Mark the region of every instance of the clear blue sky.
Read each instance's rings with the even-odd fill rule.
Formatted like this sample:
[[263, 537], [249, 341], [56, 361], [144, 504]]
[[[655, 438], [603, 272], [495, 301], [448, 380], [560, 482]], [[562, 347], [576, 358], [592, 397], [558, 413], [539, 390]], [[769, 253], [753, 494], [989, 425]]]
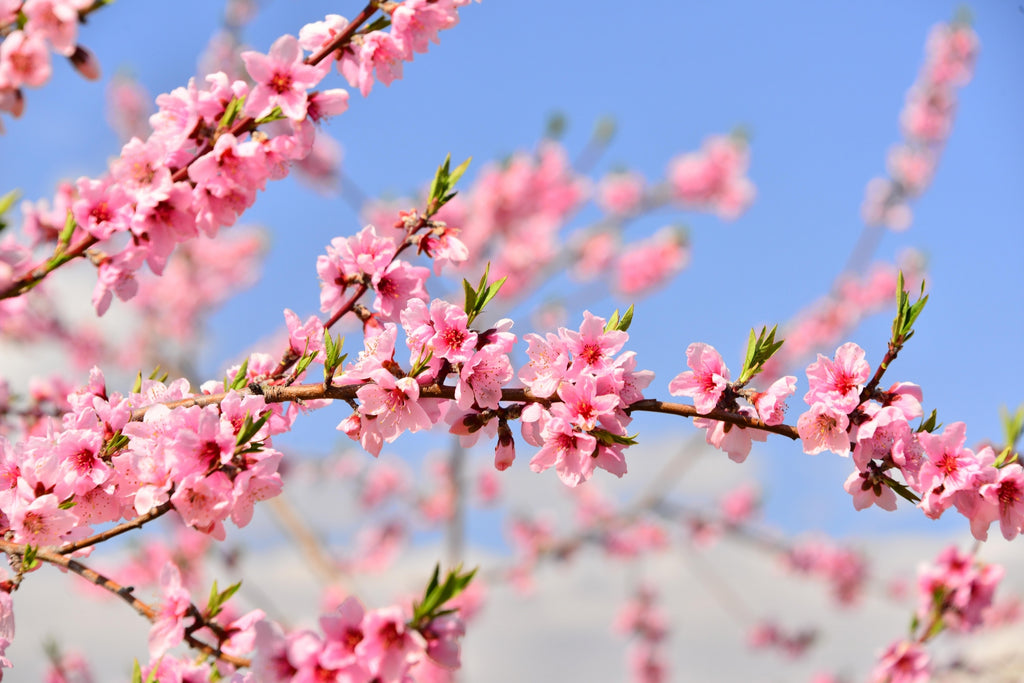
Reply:
[[[406, 78], [363, 99], [354, 92], [350, 111], [328, 127], [345, 148], [345, 169], [368, 194], [404, 193], [423, 185], [445, 153], [482, 162], [535, 146], [550, 112], [563, 111], [571, 123], [565, 143], [578, 152], [599, 117], [614, 116], [619, 131], [598, 170], [626, 165], [657, 181], [673, 155], [697, 148], [705, 137], [743, 125], [753, 133], [751, 176], [759, 193], [752, 210], [728, 225], [708, 216], [667, 213], [637, 225], [641, 234], [680, 219], [692, 227], [692, 263], [669, 290], [639, 302], [632, 343], [642, 366], [658, 372], [651, 395], [667, 397], [667, 382], [684, 367], [684, 349], [693, 341], [711, 342], [736, 367], [749, 327], [784, 321], [827, 289], [861, 231], [859, 208], [867, 180], [884, 172], [885, 151], [900, 139], [897, 114], [922, 62], [925, 37], [932, 24], [952, 18], [957, 4], [933, 0], [895, 3], [731, 2], [565, 3], [489, 0], [463, 9], [463, 24], [443, 35], [442, 44], [406, 68]], [[906, 233], [885, 235], [878, 256], [889, 259], [909, 245], [927, 252], [931, 298], [913, 341], [887, 377], [920, 382], [928, 409], [937, 408], [942, 421], [966, 420], [969, 441], [998, 436], [997, 407], [1024, 402], [1020, 357], [1024, 191], [1024, 89], [1024, 14], [1015, 1], [992, 1], [972, 8], [982, 47], [975, 80], [962, 90], [955, 128], [932, 186], [915, 206], [915, 225]], [[129, 66], [154, 96], [186, 82], [219, 18], [219, 2], [121, 2], [97, 13], [82, 33], [82, 42], [99, 55], [105, 82], [85, 83], [61, 63], [47, 89], [28, 93], [26, 118], [9, 122], [0, 143], [0, 190], [19, 186], [29, 198], [49, 196], [57, 179], [100, 173], [119, 146], [103, 121], [103, 85], [117, 69]], [[358, 230], [360, 220], [341, 199], [316, 196], [290, 179], [270, 187], [247, 218], [272, 230], [274, 245], [263, 281], [213, 318], [213, 340], [201, 362], [212, 373], [280, 324], [283, 307], [310, 314], [318, 307], [314, 260], [331, 238]], [[841, 486], [851, 465], [827, 454], [811, 459], [784, 440], [772, 440], [751, 455], [777, 495], [772, 513], [777, 522], [800, 529], [809, 508], [827, 528], [855, 534], [893, 524], [891, 515], [854, 514]], [[275, 37], [331, 12], [355, 15], [358, 3], [281, 0], [266, 3], [245, 39], [265, 51]], [[875, 363], [883, 351], [889, 323], [887, 314], [851, 334]], [[637, 420], [641, 435], [692, 431], [691, 425], [655, 415]], [[338, 415], [316, 420], [322, 431], [306, 432], [302, 443], [331, 444]], [[591, 307], [605, 314], [619, 303], [598, 299]], [[900, 524], [919, 524], [921, 515], [899, 515]]]

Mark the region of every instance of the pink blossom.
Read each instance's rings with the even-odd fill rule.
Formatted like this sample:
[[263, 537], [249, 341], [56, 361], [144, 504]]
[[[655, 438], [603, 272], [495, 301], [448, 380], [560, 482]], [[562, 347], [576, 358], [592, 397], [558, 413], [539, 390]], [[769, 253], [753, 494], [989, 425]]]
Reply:
[[40, 546], [57, 544], [78, 525], [78, 517], [70, 510], [61, 509], [55, 495], [49, 493], [35, 498], [29, 486], [23, 478], [18, 484], [18, 496], [14, 498], [9, 508], [4, 511], [10, 519], [10, 527], [14, 533], [13, 542]]
[[735, 219], [752, 203], [755, 192], [754, 186], [745, 175], [748, 163], [748, 149], [745, 140], [738, 136], [716, 136], [706, 140], [699, 152], [687, 154], [673, 161], [670, 165], [668, 176], [674, 195], [685, 203], [713, 210], [725, 219]]
[[418, 401], [419, 397], [419, 386], [415, 379], [407, 377], [397, 379], [386, 370], [382, 369], [371, 374], [375, 384], [363, 386], [356, 393], [362, 404], [360, 410], [365, 417], [374, 416], [383, 439], [390, 443], [406, 430], [413, 432], [430, 428], [433, 423]]
[[892, 511], [896, 510], [897, 504], [895, 493], [882, 479], [878, 478], [872, 470], [862, 471], [857, 469], [849, 476], [844, 485], [845, 490], [853, 496], [853, 503], [856, 510], [862, 510], [872, 505], [876, 505], [885, 510]]
[[49, 41], [55, 51], [65, 56], [70, 56], [75, 52], [79, 16], [78, 9], [85, 5], [81, 0], [26, 0], [22, 10], [28, 19], [25, 25], [26, 32], [44, 37]]
[[285, 309], [284, 314], [289, 334], [289, 347], [292, 352], [299, 355], [310, 353], [317, 357], [324, 349], [324, 329], [323, 322], [316, 315], [308, 317], [305, 323], [300, 323], [298, 316], [289, 309]]
[[564, 376], [569, 364], [568, 350], [564, 341], [559, 337], [550, 333], [544, 338], [531, 333], [524, 335], [524, 340], [528, 343], [527, 354], [529, 361], [519, 372], [519, 378], [536, 396], [547, 397], [554, 394]]
[[676, 376], [669, 384], [669, 390], [671, 395], [691, 397], [698, 412], [704, 415], [714, 410], [729, 383], [730, 374], [721, 356], [712, 346], [702, 343], [692, 343], [686, 350], [687, 364], [691, 369]]
[[[706, 430], [705, 440], [707, 444], [724, 451], [733, 462], [740, 463], [744, 462], [751, 450], [753, 441], [763, 442], [767, 440], [767, 433], [756, 429], [746, 429], [733, 424], [720, 421], [702, 418], [695, 418], [693, 422], [696, 427]], [[737, 412], [750, 418], [757, 418], [754, 409], [748, 406], [741, 406]]]
[[52, 71], [49, 52], [41, 35], [19, 30], [15, 30], [6, 36], [0, 45], [0, 88], [9, 89], [18, 88], [24, 85], [32, 87], [40, 87], [48, 81]]
[[190, 474], [181, 480], [172, 496], [171, 500], [185, 523], [219, 540], [224, 540], [226, 536], [222, 522], [228, 517], [233, 500], [233, 483], [223, 471], [216, 471], [208, 476], [198, 473]]
[[860, 386], [867, 381], [870, 375], [870, 367], [864, 358], [866, 353], [855, 343], [850, 342], [843, 345], [837, 350], [834, 361], [818, 353], [818, 359], [806, 369], [810, 389], [804, 397], [805, 402], [812, 404], [819, 401], [829, 401], [836, 410], [849, 414], [860, 404]]
[[602, 179], [597, 188], [596, 202], [606, 212], [620, 215], [627, 214], [637, 209], [644, 195], [644, 179], [636, 173], [625, 172], [609, 174]]
[[588, 311], [584, 311], [584, 320], [578, 332], [561, 329], [560, 334], [565, 344], [565, 348], [573, 355], [573, 361], [568, 373], [568, 377], [575, 377], [584, 371], [599, 373], [607, 371], [612, 366], [612, 358], [623, 346], [628, 339], [628, 335], [625, 331], [615, 330], [605, 332], [605, 319], [593, 315]]
[[[947, 499], [957, 490], [963, 489], [968, 483], [970, 474], [977, 470], [977, 460], [973, 451], [963, 448], [966, 437], [966, 425], [962, 422], [947, 424], [941, 436], [924, 432], [918, 434], [918, 440], [924, 449], [927, 460], [922, 463], [919, 476], [922, 489], [932, 491], [940, 487], [935, 493], [941, 501]], [[934, 513], [941, 512], [935, 508]]]
[[174, 563], [166, 563], [160, 573], [160, 586], [162, 599], [160, 607], [149, 633], [149, 651], [151, 659], [155, 660], [161, 657], [170, 649], [183, 640], [185, 631], [184, 618], [190, 605], [190, 594], [182, 585], [180, 572]]
[[814, 403], [809, 411], [802, 414], [798, 420], [797, 426], [799, 435], [803, 443], [803, 449], [805, 453], [813, 455], [825, 450], [830, 450], [840, 455], [847, 456], [850, 452], [850, 440], [847, 430], [849, 426], [849, 418], [845, 413], [829, 403]]
[[498, 409], [501, 398], [501, 388], [513, 379], [514, 373], [508, 357], [501, 349], [492, 344], [488, 344], [471, 356], [461, 369], [456, 387], [456, 405], [464, 410], [468, 410], [475, 404], [481, 408]]
[[783, 423], [786, 409], [786, 399], [796, 392], [796, 376], [785, 376], [772, 383], [766, 391], [756, 394], [753, 402], [759, 418], [767, 425], [778, 425]]
[[404, 616], [399, 608], [384, 608], [367, 613], [363, 621], [364, 637], [355, 648], [360, 661], [365, 662], [370, 671], [382, 680], [401, 680], [401, 675], [407, 667], [425, 654], [426, 643], [420, 634], [407, 628]]
[[392, 35], [402, 49], [406, 60], [411, 60], [414, 52], [423, 53], [427, 52], [430, 42], [439, 43], [438, 32], [452, 27], [460, 21], [455, 7], [448, 1], [440, 2], [434, 0], [408, 0], [398, 6], [391, 15]]
[[1024, 469], [1016, 462], [999, 469], [995, 480], [980, 487], [979, 492], [984, 501], [997, 510], [1000, 523], [1000, 529], [1006, 540], [1012, 540], [1019, 534], [1024, 523]]
[[647, 239], [627, 245], [623, 248], [616, 264], [616, 288], [621, 294], [628, 295], [644, 293], [663, 285], [686, 266], [689, 258], [685, 233], [673, 227], [666, 227]]
[[543, 442], [542, 448], [531, 460], [530, 466], [532, 471], [540, 472], [554, 466], [562, 482], [568, 486], [575, 487], [590, 477], [596, 465], [593, 456], [597, 443], [596, 439], [589, 434], [576, 431], [568, 421], [556, 417], [548, 420], [541, 431]]
[[295, 121], [306, 118], [307, 90], [314, 88], [324, 75], [322, 68], [307, 65], [303, 62], [302, 51], [295, 36], [283, 35], [276, 40], [267, 55], [252, 51], [242, 52], [241, 58], [255, 83], [245, 102], [245, 112], [257, 119], [266, 115], [275, 107], [279, 107], [285, 116]]

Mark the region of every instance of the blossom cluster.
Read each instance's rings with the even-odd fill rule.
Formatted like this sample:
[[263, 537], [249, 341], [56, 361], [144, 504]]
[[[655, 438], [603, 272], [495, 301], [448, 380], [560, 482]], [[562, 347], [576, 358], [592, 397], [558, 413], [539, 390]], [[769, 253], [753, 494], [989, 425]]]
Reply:
[[616, 631], [636, 639], [630, 644], [628, 657], [631, 671], [631, 680], [637, 683], [662, 683], [669, 679], [669, 670], [664, 651], [665, 641], [668, 635], [668, 618], [659, 606], [657, 593], [650, 586], [640, 586], [618, 615], [614, 625]]
[[519, 371], [519, 378], [535, 397], [544, 398], [557, 396], [560, 400], [546, 407], [538, 402], [529, 404], [522, 412], [522, 435], [527, 442], [542, 449], [531, 459], [531, 469], [536, 472], [555, 467], [559, 477], [566, 485], [575, 486], [588, 479], [597, 467], [620, 477], [627, 472], [623, 449], [632, 443], [626, 430], [632, 419], [625, 410], [630, 404], [643, 398], [642, 391], [654, 379], [651, 371], [636, 371], [635, 352], [619, 353], [629, 338], [625, 329], [607, 329], [605, 320], [586, 311], [578, 332], [560, 328], [557, 334], [526, 334], [529, 362]]
[[978, 38], [968, 22], [958, 19], [950, 23], [935, 26], [928, 37], [925, 63], [909, 92], [900, 118], [904, 141], [890, 149], [887, 162], [889, 178], [875, 178], [868, 183], [861, 213], [867, 225], [882, 225], [893, 230], [905, 230], [911, 225], [912, 215], [908, 200], [918, 197], [930, 183], [943, 148], [951, 132], [956, 107], [957, 89], [971, 81], [979, 46]]
[[[0, 269], [0, 292], [7, 296], [21, 291], [70, 258], [87, 255], [100, 271], [92, 302], [100, 315], [107, 310], [114, 296], [127, 301], [139, 290], [134, 274], [144, 263], [159, 275], [176, 245], [203, 234], [214, 238], [222, 227], [233, 225], [269, 181], [286, 176], [290, 166], [308, 156], [316, 135], [315, 124], [348, 109], [348, 94], [344, 89], [315, 90], [333, 63], [321, 51], [332, 49], [340, 71], [367, 93], [375, 77], [386, 83], [400, 75], [400, 66], [389, 59], [393, 50], [400, 61], [424, 50], [440, 29], [454, 26], [462, 0], [435, 2], [411, 0], [392, 9], [392, 32], [373, 31], [357, 35], [346, 19], [335, 14], [301, 28], [298, 38], [288, 35], [278, 38], [267, 54], [251, 51], [241, 54], [249, 80], [233, 80], [221, 71], [156, 98], [159, 109], [150, 119], [152, 133], [144, 140], [132, 138], [110, 165], [109, 173], [99, 179], [81, 178], [54, 197], [53, 207], [29, 208], [25, 230], [32, 242], [27, 246], [8, 242]], [[40, 262], [33, 258], [31, 249], [44, 243], [55, 244], [54, 256]], [[9, 36], [3, 45], [14, 44]], [[345, 46], [345, 36], [354, 44]]]
[[[25, 109], [23, 87], [40, 88], [49, 80], [52, 73], [51, 51], [67, 58], [80, 74], [92, 80], [99, 78], [98, 66], [92, 54], [78, 43], [78, 26], [87, 12], [93, 10], [94, 0], [6, 0], [0, 3], [0, 109], [19, 118]], [[25, 20], [19, 21], [20, 14]]]
[[881, 655], [872, 673], [872, 681], [891, 683], [923, 683], [931, 678], [932, 662], [924, 646], [927, 641], [946, 628], [963, 633], [974, 631], [989, 622], [995, 590], [1005, 574], [1001, 565], [981, 563], [972, 554], [960, 552], [954, 545], [943, 551], [932, 565], [921, 565], [918, 578], [919, 606], [915, 618], [911, 639], [898, 640], [889, 645]]
[[[230, 518], [239, 527], [251, 521], [254, 502], [276, 495], [282, 487], [278, 467], [282, 455], [269, 445], [270, 430], [282, 424], [261, 425], [257, 431], [247, 428], [279, 407], [267, 407], [261, 397], [233, 393], [218, 405], [171, 408], [162, 403], [191, 397], [185, 379], [167, 385], [151, 380], [143, 381], [139, 391], [125, 396], [116, 392], [108, 393], [101, 373], [94, 369], [88, 386], [69, 396], [72, 410], [64, 415], [59, 429], [15, 443], [0, 441], [4, 489], [0, 493], [0, 523], [14, 542], [43, 547], [82, 540], [92, 533], [92, 527], [174, 508], [187, 525], [223, 540], [223, 522]], [[149, 405], [142, 420], [131, 422], [132, 410]]]
[[270, 683], [289, 683], [293, 681], [367, 681], [374, 680], [393, 682], [412, 680], [448, 681], [452, 672], [460, 667], [459, 639], [465, 634], [465, 626], [458, 612], [443, 614], [415, 627], [410, 622], [408, 612], [399, 606], [368, 610], [355, 598], [349, 596], [336, 610], [319, 618], [320, 633], [309, 630], [296, 630], [285, 634], [277, 624], [264, 620], [255, 625], [255, 655], [252, 668], [253, 679]]
[[737, 133], [729, 136], [714, 136], [705, 141], [700, 151], [687, 154], [673, 161], [668, 171], [668, 179], [675, 198], [687, 205], [713, 211], [724, 219], [734, 219], [746, 210], [755, 197], [755, 185], [745, 176], [749, 163], [749, 150], [745, 137]]
[[[746, 174], [749, 158], [748, 146], [740, 135], [710, 137], [699, 150], [671, 159], [664, 181], [649, 185], [638, 173], [614, 171], [595, 183], [570, 163], [565, 147], [548, 139], [533, 153], [518, 152], [501, 164], [489, 164], [482, 169], [473, 185], [459, 194], [438, 213], [438, 219], [461, 227], [468, 256], [460, 269], [480, 272], [487, 263], [492, 275], [506, 278], [504, 293], [513, 296], [555, 272], [568, 268], [579, 280], [607, 279], [618, 294], [631, 295], [649, 292], [682, 270], [690, 260], [686, 231], [671, 226], [648, 237], [630, 241], [623, 239], [626, 223], [666, 204], [689, 210], [711, 211], [727, 221], [737, 218], [753, 201], [754, 186]], [[606, 215], [599, 222], [562, 235], [565, 224], [592, 199]], [[378, 226], [392, 222], [396, 213], [395, 203], [373, 203], [364, 208], [364, 219]]]
[[972, 533], [978, 540], [986, 540], [990, 524], [998, 519], [1003, 536], [1010, 541], [1020, 533], [1024, 519], [1024, 468], [1005, 453], [998, 455], [990, 445], [976, 452], [964, 446], [967, 430], [963, 422], [948, 423], [940, 434], [912, 426], [909, 421], [923, 417], [921, 389], [913, 383], [895, 382], [888, 390], [865, 389], [871, 372], [863, 350], [851, 342], [839, 347], [833, 360], [820, 355], [806, 371], [810, 387], [804, 398], [810, 407], [798, 420], [798, 431], [806, 453], [813, 454], [826, 450], [852, 457], [857, 469], [845, 483], [857, 510], [873, 505], [892, 511], [896, 506], [896, 492], [905, 490], [889, 473], [899, 473], [908, 490], [919, 496], [917, 504], [931, 519], [953, 506], [970, 520]]
[[[671, 395], [691, 397], [698, 413], [704, 415], [716, 410], [722, 410], [762, 422], [766, 425], [781, 425], [784, 420], [787, 399], [795, 392], [796, 377], [786, 376], [775, 381], [763, 393], [745, 389], [738, 383], [731, 383], [729, 370], [717, 350], [705, 343], [692, 343], [686, 350], [688, 370], [679, 374], [668, 384]], [[734, 462], [743, 462], [749, 454], [753, 441], [765, 441], [767, 436], [764, 431], [746, 428], [713, 419], [699, 417], [694, 419], [694, 425], [705, 430], [707, 443], [726, 452]], [[745, 400], [745, 405], [738, 404], [741, 398]]]

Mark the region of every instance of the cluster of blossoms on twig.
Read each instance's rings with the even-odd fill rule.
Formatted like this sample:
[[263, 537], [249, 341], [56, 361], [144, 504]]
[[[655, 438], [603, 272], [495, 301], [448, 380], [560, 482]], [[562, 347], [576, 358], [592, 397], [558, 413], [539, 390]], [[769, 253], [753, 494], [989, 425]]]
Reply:
[[669, 670], [664, 651], [668, 634], [668, 620], [664, 610], [659, 607], [657, 592], [649, 586], [640, 586], [629, 602], [622, 608], [616, 619], [614, 626], [617, 631], [634, 639], [630, 644], [628, 657], [631, 671], [631, 680], [637, 683], [662, 683], [668, 679]]
[[[349, 95], [342, 89], [314, 90], [328, 72], [334, 57], [349, 80], [367, 91], [375, 77], [387, 83], [400, 74], [400, 63], [437, 39], [437, 31], [455, 25], [461, 0], [438, 2], [412, 1], [391, 7], [393, 26], [391, 34], [374, 28], [359, 34], [357, 29], [378, 9], [373, 3], [352, 23], [336, 15], [303, 27], [298, 38], [282, 35], [267, 54], [248, 52], [241, 55], [252, 82], [229, 79], [223, 72], [156, 98], [160, 110], [149, 119], [153, 130], [146, 140], [131, 139], [110, 166], [109, 174], [99, 179], [81, 178], [53, 200], [54, 222], [29, 222], [31, 245], [8, 244], [0, 274], [0, 296], [11, 297], [29, 290], [51, 271], [75, 258], [86, 256], [98, 267], [99, 277], [92, 299], [98, 313], [104, 313], [114, 296], [127, 301], [138, 291], [134, 273], [145, 263], [158, 275], [177, 244], [202, 235], [215, 236], [222, 227], [230, 226], [252, 203], [267, 181], [287, 176], [290, 165], [309, 154], [317, 122], [346, 111]], [[396, 63], [368, 46], [385, 43], [400, 48]], [[53, 255], [37, 262], [31, 249], [45, 244], [54, 244]]]
[[919, 196], [929, 185], [951, 130], [956, 108], [957, 90], [971, 81], [979, 45], [978, 39], [967, 17], [961, 16], [950, 23], [935, 26], [930, 33], [926, 47], [926, 59], [917, 80], [908, 92], [900, 120], [905, 140], [890, 150], [888, 158], [889, 178], [875, 178], [868, 183], [862, 209], [863, 220], [869, 225], [882, 225], [894, 230], [905, 230], [911, 225], [912, 215], [908, 201]]
[[66, 57], [80, 74], [91, 80], [99, 78], [99, 68], [94, 56], [85, 48], [78, 44], [78, 28], [87, 14], [107, 4], [110, 0], [4, 0], [0, 5], [0, 109], [16, 117], [21, 117], [25, 107], [23, 87], [38, 88], [46, 84], [52, 73], [52, 52]]
[[[486, 266], [492, 275], [505, 279], [504, 294], [511, 297], [522, 293], [551, 275], [566, 270], [582, 282], [604, 278], [619, 295], [635, 295], [652, 291], [684, 268], [690, 259], [686, 230], [671, 225], [648, 237], [626, 241], [623, 228], [631, 221], [664, 206], [715, 213], [724, 220], [735, 220], [753, 201], [754, 186], [746, 175], [750, 152], [743, 136], [737, 135], [709, 137], [699, 151], [688, 153], [671, 160], [664, 180], [652, 185], [633, 172], [614, 172], [595, 182], [570, 163], [566, 149], [553, 140], [544, 141], [534, 153], [517, 152], [502, 164], [486, 164], [473, 184], [438, 211], [437, 220], [459, 227], [468, 256], [457, 270], [479, 274]], [[370, 203], [362, 212], [368, 223], [380, 226], [395, 221], [396, 202]], [[595, 223], [564, 234], [565, 225], [592, 199], [605, 215]]]
[[995, 591], [1004, 574], [1002, 566], [979, 562], [973, 554], [960, 552], [954, 545], [941, 552], [933, 565], [923, 565], [919, 572], [918, 582], [919, 606], [911, 624], [909, 638], [895, 641], [881, 654], [871, 676], [873, 683], [924, 683], [931, 678], [933, 663], [924, 645], [944, 630], [965, 633], [975, 631], [990, 621]]

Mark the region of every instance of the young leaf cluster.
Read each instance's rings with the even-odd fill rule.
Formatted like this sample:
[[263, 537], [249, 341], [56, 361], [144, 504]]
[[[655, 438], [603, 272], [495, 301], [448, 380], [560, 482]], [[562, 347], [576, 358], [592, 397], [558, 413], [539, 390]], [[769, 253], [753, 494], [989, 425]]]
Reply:
[[897, 313], [893, 323], [891, 343], [898, 349], [913, 336], [913, 325], [925, 306], [929, 296], [924, 295], [925, 282], [921, 282], [921, 291], [917, 301], [911, 305], [906, 287], [903, 272], [899, 270], [897, 283], [898, 297]]
[[432, 577], [425, 591], [423, 599], [414, 604], [414, 609], [411, 624], [412, 628], [421, 628], [433, 619], [455, 610], [450, 609], [443, 609], [445, 603], [457, 596], [466, 588], [476, 573], [476, 569], [468, 572], [461, 572], [461, 565], [447, 573], [443, 582], [439, 581], [440, 571], [440, 566], [436, 564]]
[[737, 385], [741, 386], [747, 383], [762, 370], [765, 363], [782, 347], [784, 340], [775, 341], [775, 335], [777, 331], [777, 324], [769, 330], [764, 326], [759, 334], [755, 335], [754, 329], [751, 329], [746, 350], [743, 366]]
[[468, 316], [468, 324], [471, 324], [489, 302], [495, 297], [507, 278], [503, 277], [498, 281], [488, 284], [489, 268], [488, 264], [477, 288], [473, 288], [469, 281], [464, 279], [463, 283], [465, 295], [465, 304], [464, 309]]
[[606, 324], [604, 330], [605, 332], [618, 331], [627, 331], [633, 321], [634, 307], [632, 303], [620, 319], [618, 308], [616, 309]]
[[336, 340], [332, 336], [329, 330], [325, 329], [324, 334], [324, 380], [325, 386], [330, 384], [337, 369], [347, 359], [347, 354], [340, 354], [344, 343], [344, 338], [340, 334]]
[[450, 169], [450, 153], [436, 173], [431, 185], [427, 204], [426, 217], [429, 218], [436, 214], [442, 207], [456, 195], [454, 188], [456, 184], [468, 168], [471, 158], [469, 158], [453, 170]]
[[241, 581], [231, 585], [222, 591], [218, 591], [218, 586], [216, 580], [214, 580], [208, 601], [205, 615], [206, 619], [211, 619], [219, 614], [222, 611], [223, 605], [240, 589]]

